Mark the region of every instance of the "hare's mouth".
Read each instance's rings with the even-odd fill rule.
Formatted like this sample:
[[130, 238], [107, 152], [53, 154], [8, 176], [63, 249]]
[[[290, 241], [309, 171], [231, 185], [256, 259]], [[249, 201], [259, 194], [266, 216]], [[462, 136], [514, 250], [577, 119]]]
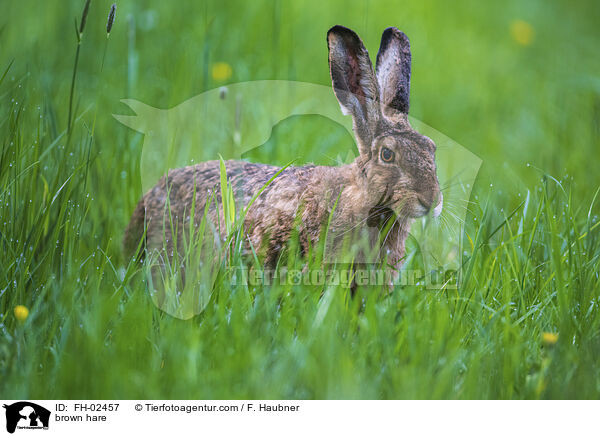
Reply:
[[367, 220], [367, 225], [370, 227], [376, 227], [381, 230], [382, 230], [387, 226], [391, 227], [396, 221], [398, 217], [394, 211], [390, 207], [384, 206], [377, 206], [370, 209], [369, 214]]

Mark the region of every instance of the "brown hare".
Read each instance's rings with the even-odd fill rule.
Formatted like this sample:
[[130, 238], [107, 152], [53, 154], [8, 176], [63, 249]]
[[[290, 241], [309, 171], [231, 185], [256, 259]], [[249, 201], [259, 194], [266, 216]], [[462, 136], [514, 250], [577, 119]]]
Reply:
[[[301, 249], [306, 250], [318, 242], [325, 224], [329, 224], [328, 237], [335, 248], [350, 230], [364, 230], [373, 245], [391, 268], [396, 270], [401, 265], [405, 250], [405, 243], [412, 220], [432, 212], [435, 217], [441, 213], [442, 198], [436, 173], [435, 154], [436, 147], [432, 140], [412, 129], [408, 121], [411, 56], [408, 37], [396, 28], [390, 27], [383, 32], [374, 72], [367, 50], [355, 32], [342, 26], [335, 26], [328, 31], [329, 66], [334, 92], [344, 113], [352, 116], [359, 155], [352, 163], [338, 167], [318, 166], [286, 167], [265, 189], [250, 206], [243, 222], [247, 241], [268, 266], [274, 266], [292, 233], [297, 232]], [[124, 237], [124, 248], [126, 256], [133, 256], [141, 245], [147, 250], [168, 249], [173, 256], [174, 247], [180, 247], [183, 230], [190, 224], [190, 213], [195, 196], [195, 210], [201, 212], [212, 194], [216, 197], [207, 215], [216, 229], [224, 229], [220, 193], [220, 161], [210, 161], [192, 166], [172, 170], [144, 195], [134, 212]], [[245, 205], [281, 169], [270, 165], [240, 161], [226, 161], [227, 175], [237, 201]], [[197, 212], [194, 220], [197, 226], [203, 215]], [[175, 224], [166, 224], [165, 216]]]

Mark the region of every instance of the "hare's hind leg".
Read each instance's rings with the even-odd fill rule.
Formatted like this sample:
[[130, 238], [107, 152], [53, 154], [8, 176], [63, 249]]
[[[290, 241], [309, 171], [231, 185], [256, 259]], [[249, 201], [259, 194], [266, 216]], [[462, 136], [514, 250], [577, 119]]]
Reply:
[[143, 259], [146, 243], [145, 236], [146, 212], [144, 198], [142, 198], [138, 203], [126, 228], [125, 231], [122, 244], [123, 248], [123, 253], [126, 260], [134, 257], [138, 260]]

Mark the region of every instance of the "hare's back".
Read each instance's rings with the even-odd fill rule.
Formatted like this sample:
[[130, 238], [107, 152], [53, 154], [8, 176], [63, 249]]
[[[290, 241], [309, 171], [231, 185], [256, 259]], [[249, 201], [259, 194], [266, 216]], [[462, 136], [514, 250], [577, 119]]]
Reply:
[[[216, 199], [220, 201], [221, 181], [220, 161], [209, 161], [192, 166], [184, 167], [169, 171], [167, 178], [161, 180], [162, 184], [170, 190], [170, 199], [177, 199], [184, 202], [191, 199], [195, 190], [197, 196], [214, 195]], [[275, 175], [280, 168], [264, 164], [230, 160], [225, 162], [228, 183], [232, 186], [238, 200], [248, 196], [248, 200], [263, 186]]]
[[[157, 184], [146, 193], [137, 205], [126, 231], [123, 243], [126, 255], [133, 255], [144, 233], [144, 229], [147, 225], [146, 244], [149, 248], [161, 248], [165, 239], [169, 247], [175, 235], [171, 235], [171, 228], [184, 228], [190, 220], [191, 210], [203, 211], [209, 198], [212, 206], [209, 210], [210, 219], [218, 220], [217, 204], [221, 204], [221, 174], [219, 161], [209, 161], [194, 165], [171, 170], [159, 180]], [[268, 165], [241, 161], [225, 161], [228, 183], [233, 187], [236, 200], [244, 204], [248, 203], [254, 194], [274, 176], [280, 168]], [[195, 221], [201, 217], [203, 213], [195, 214]], [[170, 224], [165, 226], [166, 218]], [[177, 234], [177, 240], [182, 235]]]
[[[150, 204], [162, 214], [168, 196], [169, 208], [171, 213], [180, 216], [189, 210], [195, 198], [195, 209], [203, 208], [209, 198], [221, 203], [221, 173], [219, 161], [210, 161], [190, 166], [171, 170], [145, 195], [146, 210]], [[225, 162], [228, 183], [232, 186], [237, 201], [247, 204], [256, 192], [267, 183], [269, 179], [279, 171], [278, 167], [263, 164], [232, 160]]]

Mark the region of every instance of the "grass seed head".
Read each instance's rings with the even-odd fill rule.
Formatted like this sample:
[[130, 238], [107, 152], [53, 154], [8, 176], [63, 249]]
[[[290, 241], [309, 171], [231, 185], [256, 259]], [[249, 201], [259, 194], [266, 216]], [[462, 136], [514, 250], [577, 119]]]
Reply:
[[116, 10], [116, 3], [115, 3], [111, 6], [108, 17], [106, 29], [107, 31], [107, 35], [110, 34], [115, 18]]
[[86, 0], [82, 14], [79, 31], [80, 34], [82, 34], [84, 30], [91, 1], [92, 0]]

